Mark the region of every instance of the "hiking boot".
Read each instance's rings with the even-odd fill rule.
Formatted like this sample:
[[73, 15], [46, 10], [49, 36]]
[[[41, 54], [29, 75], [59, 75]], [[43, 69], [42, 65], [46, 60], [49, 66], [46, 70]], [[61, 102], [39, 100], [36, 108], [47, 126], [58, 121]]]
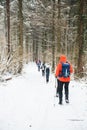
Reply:
[[59, 104], [62, 105], [62, 101], [59, 101]]
[[57, 93], [56, 96], [57, 97], [60, 95]]
[[68, 99], [64, 100], [67, 102], [65, 103], [69, 103], [69, 100]]

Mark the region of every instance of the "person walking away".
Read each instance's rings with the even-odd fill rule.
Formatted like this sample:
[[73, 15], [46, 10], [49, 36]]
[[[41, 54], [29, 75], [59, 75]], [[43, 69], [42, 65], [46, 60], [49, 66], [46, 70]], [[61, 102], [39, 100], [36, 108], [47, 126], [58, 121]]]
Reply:
[[46, 67], [46, 81], [48, 84], [49, 81], [50, 69], [48, 64]]
[[39, 59], [37, 62], [38, 71], [40, 71], [40, 69], [41, 63]]
[[58, 64], [56, 69], [55, 76], [57, 77], [58, 81], [59, 96], [59, 104], [62, 104], [63, 94], [63, 87], [64, 85], [65, 93], [65, 99], [66, 103], [69, 103], [69, 87], [70, 79], [70, 75], [73, 71], [72, 65], [68, 62], [67, 63], [67, 59], [65, 55], [61, 55], [60, 58], [60, 60]]
[[42, 71], [42, 76], [46, 75], [45, 74], [45, 71], [46, 67], [44, 62], [41, 67]]

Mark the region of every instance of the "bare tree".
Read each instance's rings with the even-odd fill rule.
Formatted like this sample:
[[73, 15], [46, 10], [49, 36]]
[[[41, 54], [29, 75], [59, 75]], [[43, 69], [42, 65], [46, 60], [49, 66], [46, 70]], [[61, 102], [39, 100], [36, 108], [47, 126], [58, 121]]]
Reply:
[[55, 66], [55, 0], [53, 0], [52, 4], [53, 4], [52, 18], [52, 70], [54, 70]]
[[78, 76], [81, 77], [83, 76], [83, 72], [84, 60], [84, 23], [83, 18], [84, 4], [85, 0], [79, 0], [79, 8], [78, 13], [79, 11], [78, 22], [78, 35], [77, 39], [78, 47], [79, 51], [78, 49], [78, 58], [77, 71]]
[[8, 49], [8, 53], [10, 53], [10, 0], [6, 0], [6, 11], [7, 23], [7, 37]]
[[23, 65], [23, 15], [22, 10], [23, 12], [22, 7], [22, 0], [18, 0], [18, 37], [19, 51], [19, 58], [20, 56], [19, 67], [18, 72], [21, 73]]

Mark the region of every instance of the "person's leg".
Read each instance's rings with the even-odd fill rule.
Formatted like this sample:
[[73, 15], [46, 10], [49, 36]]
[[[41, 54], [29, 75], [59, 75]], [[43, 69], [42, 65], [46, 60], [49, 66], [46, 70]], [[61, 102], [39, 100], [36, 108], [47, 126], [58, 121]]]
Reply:
[[47, 80], [49, 83], [49, 73], [47, 76]]
[[42, 76], [44, 76], [44, 70], [42, 70]]
[[40, 71], [40, 68], [38, 64], [38, 71]]
[[46, 74], [46, 82], [50, 81], [48, 79], [48, 74]]
[[65, 82], [65, 87], [64, 85], [65, 91], [65, 99], [66, 103], [69, 103], [69, 82]]
[[45, 74], [45, 70], [43, 70], [43, 77]]
[[59, 104], [63, 104], [62, 103], [63, 93], [62, 95], [63, 91], [62, 93], [63, 89], [63, 82], [59, 81], [59, 87], [58, 85], [59, 89]]

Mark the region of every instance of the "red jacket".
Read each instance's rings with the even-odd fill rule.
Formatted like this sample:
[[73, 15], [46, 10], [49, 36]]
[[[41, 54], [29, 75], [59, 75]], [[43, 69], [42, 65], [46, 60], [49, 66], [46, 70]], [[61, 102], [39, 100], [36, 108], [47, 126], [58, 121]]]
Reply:
[[[61, 55], [60, 58], [60, 60], [56, 68], [55, 76], [58, 77], [58, 80], [64, 82], [69, 82], [70, 80], [70, 76], [66, 78], [62, 77], [59, 77], [59, 74], [62, 70], [62, 66], [61, 62], [66, 63], [67, 60], [65, 55]], [[73, 71], [72, 65], [69, 63], [70, 65], [70, 73], [74, 72]]]

